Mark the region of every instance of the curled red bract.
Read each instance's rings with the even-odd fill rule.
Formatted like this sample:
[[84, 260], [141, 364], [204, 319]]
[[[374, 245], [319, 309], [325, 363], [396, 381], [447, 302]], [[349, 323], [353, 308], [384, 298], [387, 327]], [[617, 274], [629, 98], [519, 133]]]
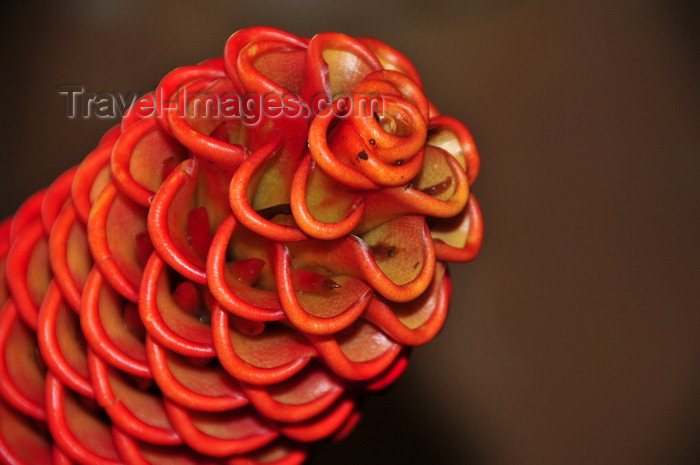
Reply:
[[360, 396], [388, 387], [405, 369], [411, 347], [425, 344], [439, 332], [447, 315], [451, 287], [446, 261], [470, 261], [479, 251], [483, 230], [480, 209], [470, 189], [479, 172], [479, 158], [469, 131], [454, 118], [442, 116], [425, 96], [416, 69], [404, 55], [378, 40], [325, 32], [307, 40], [273, 28], [257, 27], [238, 31], [228, 40], [222, 57], [174, 70], [145, 99], [152, 106], [135, 104], [80, 165], [63, 173], [50, 187], [27, 200], [12, 218], [0, 223], [0, 462], [11, 464], [140, 464], [155, 463], [298, 464], [306, 459], [311, 442], [346, 437], [360, 418]]

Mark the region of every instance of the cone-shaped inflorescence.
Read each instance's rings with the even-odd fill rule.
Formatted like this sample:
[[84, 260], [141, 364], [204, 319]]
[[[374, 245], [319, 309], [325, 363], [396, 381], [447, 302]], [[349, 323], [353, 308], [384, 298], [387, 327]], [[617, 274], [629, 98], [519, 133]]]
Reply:
[[443, 326], [451, 292], [445, 261], [469, 261], [478, 253], [483, 229], [478, 204], [469, 190], [479, 171], [479, 159], [468, 130], [455, 119], [441, 115], [424, 94], [415, 68], [402, 54], [378, 40], [325, 32], [307, 40], [276, 29], [258, 27], [238, 31], [228, 40], [222, 57], [171, 71], [154, 92], [140, 99], [79, 166], [64, 173], [47, 189], [29, 198], [12, 218], [0, 223], [0, 460], [9, 464], [210, 464], [297, 464], [305, 461], [311, 442], [344, 437], [358, 421], [360, 396], [389, 386], [405, 369], [410, 348], [428, 342]]

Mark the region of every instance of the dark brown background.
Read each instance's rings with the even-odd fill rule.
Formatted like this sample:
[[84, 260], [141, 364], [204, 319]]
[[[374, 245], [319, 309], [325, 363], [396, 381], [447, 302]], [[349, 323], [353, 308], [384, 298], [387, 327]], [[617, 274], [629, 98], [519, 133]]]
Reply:
[[146, 92], [170, 69], [220, 55], [226, 38], [237, 29], [253, 25], [273, 25], [304, 36], [328, 30], [378, 37], [405, 52], [418, 65], [429, 95], [444, 113], [463, 119], [476, 137], [484, 169], [474, 188], [485, 212], [486, 236], [481, 255], [473, 263], [452, 267], [455, 286], [454, 303], [445, 329], [433, 342], [416, 350], [408, 371], [391, 391], [368, 402], [364, 420], [346, 443], [323, 447], [311, 464], [656, 465], [700, 463], [700, 450], [692, 445], [700, 429], [700, 246], [700, 129], [697, 15], [694, 2], [619, 1], [615, 2], [535, 1], [366, 1], [335, 3], [318, 0], [263, 0], [256, 2], [104, 2], [72, 1], [34, 6], [3, 5], [2, 42], [0, 213], [8, 216], [30, 193], [44, 186], [65, 169], [80, 161], [115, 121], [66, 119], [57, 85], [80, 84], [93, 91]]

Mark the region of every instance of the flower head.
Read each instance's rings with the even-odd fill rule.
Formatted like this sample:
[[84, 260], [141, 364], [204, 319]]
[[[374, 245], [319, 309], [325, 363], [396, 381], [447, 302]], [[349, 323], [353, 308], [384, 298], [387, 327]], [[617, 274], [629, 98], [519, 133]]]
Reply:
[[0, 274], [4, 275], [0, 290], [0, 455], [7, 463], [245, 463], [290, 464], [304, 461], [310, 442], [347, 435], [359, 418], [358, 398], [390, 385], [405, 368], [410, 347], [426, 343], [443, 327], [451, 289], [445, 261], [470, 261], [479, 250], [482, 231], [480, 210], [470, 190], [479, 170], [479, 159], [469, 132], [458, 120], [442, 115], [425, 96], [416, 69], [402, 54], [378, 40], [325, 32], [307, 40], [274, 28], [256, 27], [238, 31], [228, 40], [222, 57], [172, 71], [150, 95], [142, 97], [79, 166], [64, 173], [50, 187], [27, 200], [12, 219], [0, 224]]

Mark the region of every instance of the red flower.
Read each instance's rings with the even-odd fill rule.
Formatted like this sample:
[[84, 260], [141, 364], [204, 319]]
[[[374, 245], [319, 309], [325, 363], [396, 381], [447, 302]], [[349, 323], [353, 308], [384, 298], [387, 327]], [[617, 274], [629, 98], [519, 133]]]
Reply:
[[28, 199], [13, 217], [0, 225], [0, 298], [0, 457], [8, 464], [62, 463], [169, 463], [288, 464], [304, 462], [310, 442], [347, 435], [359, 419], [358, 398], [392, 384], [406, 366], [409, 348], [426, 343], [441, 330], [451, 293], [445, 262], [472, 260], [481, 245], [482, 225], [478, 204], [469, 190], [479, 170], [479, 159], [469, 132], [456, 120], [440, 114], [423, 93], [415, 68], [403, 55], [378, 40], [325, 32], [307, 40], [273, 28], [255, 27], [236, 32], [227, 42], [223, 57], [170, 72], [153, 93], [141, 99], [79, 166], [64, 173], [47, 189]]

